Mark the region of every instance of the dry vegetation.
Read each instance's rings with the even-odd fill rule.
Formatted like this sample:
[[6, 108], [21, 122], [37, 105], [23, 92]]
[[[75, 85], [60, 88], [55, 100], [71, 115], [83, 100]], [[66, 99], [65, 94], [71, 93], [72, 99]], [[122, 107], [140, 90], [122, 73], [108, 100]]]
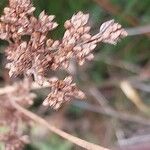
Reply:
[[[15, 150], [28, 149], [25, 145], [32, 145], [31, 139], [35, 140], [31, 133], [36, 127], [33, 122], [43, 126], [42, 131], [44, 138], [48, 136], [44, 130], [49, 130], [69, 141], [83, 148], [91, 150], [104, 150], [112, 144], [112, 134], [116, 133], [115, 137], [120, 145], [126, 142], [122, 137], [126, 135], [122, 135], [122, 131], [123, 125], [118, 123], [118, 120], [132, 123], [137, 125], [136, 129], [141, 129], [142, 127], [146, 130], [150, 124], [148, 116], [150, 111], [149, 106], [144, 103], [143, 97], [148, 97], [144, 95], [142, 97], [137, 89], [149, 90], [149, 87], [145, 84], [149, 79], [149, 64], [143, 69], [133, 64], [119, 60], [115, 60], [100, 54], [101, 59], [104, 63], [137, 74], [130, 78], [122, 79], [127, 73], [110, 67], [108, 72], [114, 72], [110, 76], [111, 78], [105, 82], [103, 82], [101, 88], [95, 82], [91, 83], [90, 74], [88, 71], [92, 72], [91, 67], [91, 60], [95, 62], [100, 59], [98, 54], [94, 59], [95, 51], [100, 43], [116, 45], [121, 39], [127, 36], [127, 32], [117, 23], [113, 20], [107, 21], [102, 24], [96, 34], [92, 31], [93, 27], [90, 20], [89, 15], [80, 11], [76, 13], [68, 20], [64, 24], [64, 32], [58, 40], [50, 35], [57, 30], [58, 23], [55, 22], [55, 16], [46, 14], [44, 10], [35, 18], [36, 7], [32, 4], [31, 0], [9, 0], [8, 6], [4, 8], [0, 21], [0, 39], [8, 43], [4, 47], [4, 51], [7, 58], [5, 62], [7, 70], [5, 76], [5, 80], [10, 84], [0, 89], [0, 127], [2, 131], [0, 135], [0, 140], [4, 145], [4, 149], [9, 150]], [[83, 134], [90, 130], [94, 135], [91, 141], [95, 143], [95, 139], [103, 139], [101, 143], [105, 147], [85, 141], [63, 131], [64, 128], [67, 132], [74, 131], [79, 125], [79, 135], [81, 130]], [[137, 111], [129, 112], [124, 111], [124, 102], [120, 103], [119, 99], [122, 99], [126, 96], [142, 114], [133, 114]], [[72, 118], [74, 114], [72, 116], [73, 108], [69, 110], [70, 103], [65, 103], [71, 101], [73, 106], [82, 109], [77, 113], [81, 114], [77, 120]], [[107, 10], [113, 13], [118, 13], [113, 11], [114, 6], [109, 3], [96, 1], [100, 4]], [[93, 115], [91, 112], [111, 117], [108, 124], [107, 118], [104, 122], [102, 117], [97, 120], [97, 115]], [[111, 103], [108, 99], [112, 100], [117, 94], [117, 102]], [[128, 22], [132, 24], [132, 18], [124, 16]], [[73, 80], [80, 81], [80, 84], [73, 83]], [[50, 109], [58, 110], [51, 114]], [[132, 107], [125, 103], [125, 108]], [[128, 30], [130, 36], [133, 30]], [[42, 101], [38, 102], [40, 97], [42, 97]], [[58, 79], [58, 77], [63, 76], [63, 79]], [[50, 94], [45, 98], [46, 93]], [[34, 114], [30, 109], [34, 109]], [[80, 91], [79, 86], [84, 92]], [[147, 38], [150, 35], [146, 34]], [[82, 101], [77, 99], [83, 99]], [[96, 134], [100, 132], [102, 134]], [[99, 70], [98, 66], [96, 69]]]

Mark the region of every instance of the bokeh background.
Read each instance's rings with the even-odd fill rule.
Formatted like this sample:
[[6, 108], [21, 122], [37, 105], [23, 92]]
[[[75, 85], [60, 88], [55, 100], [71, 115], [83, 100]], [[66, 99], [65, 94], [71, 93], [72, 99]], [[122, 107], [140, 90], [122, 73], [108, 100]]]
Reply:
[[[98, 32], [100, 25], [105, 21], [112, 19], [114, 19], [128, 30], [129, 36], [121, 41], [115, 46], [107, 44], [99, 44], [95, 52], [95, 58], [93, 62], [88, 62], [82, 67], [78, 67], [74, 61], [69, 70], [74, 77], [78, 85], [85, 93], [87, 97], [85, 101], [75, 100], [63, 107], [58, 111], [53, 111], [52, 109], [41, 106], [42, 101], [48, 91], [44, 90], [37, 91], [38, 97], [34, 104], [30, 109], [47, 120], [50, 123], [72, 134], [81, 138], [113, 149], [136, 150], [146, 150], [150, 149], [150, 0], [138, 1], [140, 0], [132, 0], [128, 1], [122, 0], [32, 0], [36, 9], [35, 15], [38, 16], [41, 11], [45, 10], [46, 13], [56, 15], [56, 20], [59, 24], [59, 27], [50, 34], [54, 39], [61, 39], [64, 32], [63, 23], [75, 13], [79, 11], [82, 11], [90, 14], [90, 24], [92, 28], [92, 33]], [[26, 146], [26, 150], [79, 150], [82, 149], [63, 139], [58, 136], [47, 131], [48, 130], [36, 124], [35, 124], [29, 133], [31, 142], [32, 143]], [[0, 68], [0, 84], [9, 83], [11, 82], [8, 76], [8, 71], [4, 69], [5, 57], [3, 51], [6, 44], [4, 41], [0, 41], [0, 59], [1, 63]], [[7, 4], [8, 0], [0, 0], [0, 13], [2, 13], [3, 9]], [[56, 73], [60, 78], [65, 76], [68, 73], [60, 71]], [[49, 72], [50, 76], [55, 73]]]

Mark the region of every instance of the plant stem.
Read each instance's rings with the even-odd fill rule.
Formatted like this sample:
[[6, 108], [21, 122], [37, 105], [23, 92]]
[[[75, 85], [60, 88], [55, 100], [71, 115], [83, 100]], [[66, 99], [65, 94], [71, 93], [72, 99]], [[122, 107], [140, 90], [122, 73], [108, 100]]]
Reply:
[[103, 147], [92, 143], [86, 141], [74, 136], [67, 133], [59, 129], [54, 126], [53, 126], [50, 124], [45, 120], [28, 110], [24, 108], [15, 102], [16, 101], [10, 100], [11, 104], [19, 111], [34, 121], [42, 125], [47, 128], [52, 132], [71, 142], [79, 146], [88, 150], [110, 150], [108, 149]]

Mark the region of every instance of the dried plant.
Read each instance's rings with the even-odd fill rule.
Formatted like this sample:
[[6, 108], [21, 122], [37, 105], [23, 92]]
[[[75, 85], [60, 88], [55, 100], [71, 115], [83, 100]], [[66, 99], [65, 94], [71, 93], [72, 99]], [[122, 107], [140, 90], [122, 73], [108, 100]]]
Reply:
[[[127, 35], [126, 30], [122, 29], [120, 24], [116, 23], [112, 20], [106, 22], [101, 25], [100, 29], [98, 34], [94, 35], [90, 35], [90, 26], [87, 25], [89, 17], [89, 15], [79, 12], [70, 19], [65, 22], [64, 26], [66, 30], [62, 39], [63, 40], [54, 40], [47, 37], [48, 32], [55, 29], [58, 24], [52, 20], [56, 17], [52, 15], [47, 16], [43, 10], [37, 19], [33, 15], [34, 10], [35, 12], [35, 7], [33, 7], [30, 0], [9, 0], [9, 7], [4, 8], [4, 15], [0, 19], [1, 20], [0, 27], [0, 38], [9, 42], [9, 45], [6, 50], [7, 58], [9, 61], [6, 66], [10, 70], [9, 73], [10, 76], [14, 75], [25, 74], [29, 76], [34, 75], [34, 79], [41, 85], [46, 80], [45, 76], [48, 70], [64, 69], [68, 67], [70, 62], [70, 59], [75, 58], [80, 65], [84, 64], [85, 60], [91, 60], [94, 58], [93, 51], [96, 47], [97, 43], [101, 42], [115, 44], [117, 43], [119, 39]], [[59, 108], [61, 104], [71, 99], [69, 97], [75, 96], [68, 94], [75, 88], [77, 94], [82, 92], [76, 88], [75, 85], [72, 87], [70, 80], [67, 85], [70, 90], [63, 90], [63, 88], [59, 88], [62, 97], [58, 97], [57, 92], [54, 92], [53, 87], [57, 87], [58, 82], [50, 83], [50, 85], [52, 88], [52, 92], [47, 98], [44, 104], [49, 104], [55, 108]], [[31, 36], [30, 37], [29, 41], [23, 41], [21, 37], [25, 35]], [[79, 98], [84, 98], [84, 94], [80, 94]], [[68, 95], [66, 100], [63, 95]]]
[[24, 124], [28, 127], [30, 124], [31, 120], [22, 113], [17, 110], [12, 106], [11, 101], [16, 101], [16, 102], [24, 107], [28, 107], [29, 106], [33, 103], [33, 99], [35, 98], [35, 94], [31, 93], [30, 92], [30, 85], [28, 80], [24, 80], [23, 82], [15, 83], [13, 86], [13, 91], [5, 94], [0, 97], [1, 98], [0, 103], [0, 127], [2, 126], [6, 128], [7, 129], [8, 127], [8, 131], [3, 133], [3, 134], [1, 133], [0, 137], [0, 141], [3, 141], [5, 144], [6, 150], [21, 150], [24, 146], [26, 144], [29, 142], [28, 137], [28, 136], [23, 133], [21, 128], [20, 128], [22, 124]]
[[[33, 76], [35, 81], [42, 86], [44, 82], [48, 82], [51, 89], [50, 93], [44, 101], [43, 104], [45, 105], [49, 105], [55, 109], [58, 109], [64, 102], [69, 101], [74, 97], [76, 98], [83, 99], [85, 96], [83, 92], [78, 89], [75, 83], [72, 83], [72, 78], [70, 75], [63, 80], [59, 80], [57, 79], [53, 80], [47, 79], [47, 74], [49, 70], [56, 70], [69, 68], [70, 60], [74, 58], [78, 63], [79, 65], [83, 65], [86, 60], [92, 60], [94, 57], [93, 52], [97, 45], [97, 44], [101, 42], [113, 44], [115, 45], [121, 38], [127, 36], [127, 32], [117, 23], [113, 20], [108, 21], [102, 24], [99, 31], [95, 36], [90, 33], [90, 26], [88, 25], [89, 15], [82, 12], [77, 12], [79, 13], [73, 15], [71, 19], [66, 21], [64, 24], [66, 30], [61, 40], [54, 40], [48, 37], [48, 33], [56, 28], [59, 25], [54, 21], [55, 15], [47, 15], [44, 11], [40, 13], [38, 18], [34, 17], [33, 13], [35, 10], [30, 0], [9, 0], [9, 6], [4, 9], [4, 13], [0, 19], [0, 39], [8, 41], [9, 45], [5, 50], [7, 57], [8, 62], [6, 66], [9, 70], [10, 77], [13, 76], [23, 75], [28, 77]], [[34, 94], [30, 93], [30, 86], [31, 82], [27, 82], [25, 79], [24, 83], [18, 83], [13, 87], [15, 88], [14, 92], [4, 95], [6, 99], [13, 99], [21, 105], [24, 106], [32, 105]], [[4, 122], [8, 125], [10, 120], [14, 122], [15, 126], [18, 126], [19, 118], [25, 119], [21, 114], [12, 117], [12, 114], [16, 113], [18, 114], [17, 110], [13, 108], [9, 101], [10, 100], [5, 100], [4, 103], [0, 103], [0, 107], [2, 112], [0, 117], [4, 117], [5, 118], [1, 119], [2, 125]], [[14, 144], [16, 138], [21, 139], [22, 144], [22, 138], [17, 135], [14, 135], [14, 129], [7, 135], [8, 137], [2, 140], [7, 141]], [[24, 36], [28, 36], [28, 40], [24, 40]], [[13, 149], [18, 149], [18, 143], [15, 143], [13, 147], [17, 144], [17, 147]], [[7, 117], [7, 120], [4, 116], [10, 116], [10, 118]], [[12, 150], [9, 147], [8, 150]], [[10, 142], [11, 138], [13, 141]]]

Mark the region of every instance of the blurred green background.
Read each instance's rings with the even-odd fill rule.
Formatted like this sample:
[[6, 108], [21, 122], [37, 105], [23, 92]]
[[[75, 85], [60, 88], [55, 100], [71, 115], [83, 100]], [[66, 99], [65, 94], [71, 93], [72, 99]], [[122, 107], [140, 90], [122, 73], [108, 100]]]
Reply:
[[[131, 34], [137, 34], [133, 30], [137, 27], [144, 27], [145, 25], [149, 26], [149, 31], [147, 33], [138, 35], [132, 35], [122, 40], [115, 46], [107, 44], [99, 44], [95, 52], [95, 60], [91, 62], [87, 62], [85, 66], [81, 68], [77, 68], [78, 71], [76, 77], [77, 82], [79, 87], [83, 89], [87, 95], [87, 100], [80, 104], [80, 101], [75, 101], [67, 106], [63, 107], [60, 111], [56, 112], [44, 108], [40, 105], [43, 98], [44, 92], [40, 91], [38, 101], [31, 109], [48, 120], [54, 122], [59, 127], [77, 136], [92, 142], [103, 145], [107, 147], [121, 147], [127, 149], [128, 144], [126, 145], [120, 142], [121, 141], [135, 137], [141, 136], [150, 135], [150, 127], [142, 124], [129, 121], [125, 121], [99, 113], [93, 112], [92, 107], [86, 108], [86, 103], [90, 103], [92, 105], [97, 105], [97, 101], [85, 90], [91, 87], [95, 87], [106, 99], [108, 106], [119, 112], [120, 111], [134, 115], [139, 115], [140, 117], [149, 119], [150, 113], [139, 110], [131, 100], [129, 100], [121, 90], [119, 84], [123, 79], [128, 80], [131, 78], [135, 78], [133, 86], [141, 97], [143, 104], [149, 106], [150, 102], [150, 26], [150, 0], [145, 0], [141, 1], [137, 0], [132, 0], [128, 1], [122, 0], [33, 0], [33, 3], [36, 8], [35, 16], [38, 16], [41, 11], [45, 10], [47, 14], [51, 14], [56, 15], [56, 20], [59, 24], [58, 28], [51, 33], [51, 36], [55, 39], [59, 39], [63, 36], [64, 30], [63, 25], [66, 19], [70, 18], [75, 12], [82, 11], [90, 14], [90, 24], [92, 27], [92, 33], [98, 32], [100, 25], [105, 21], [112, 19], [121, 24], [125, 28], [130, 28], [134, 32]], [[47, 130], [37, 125], [35, 125], [30, 134], [31, 144], [27, 145], [26, 150], [80, 150], [80, 147], [75, 146], [53, 134], [47, 132]], [[4, 62], [4, 56], [3, 51], [5, 44], [2, 40], [0, 43], [0, 60]], [[2, 83], [6, 78], [6, 74], [4, 69], [4, 65], [1, 65], [0, 71], [1, 81]], [[2, 13], [4, 7], [7, 5], [8, 1], [4, 0], [0, 0], [0, 13]], [[141, 76], [143, 81], [139, 81]]]

